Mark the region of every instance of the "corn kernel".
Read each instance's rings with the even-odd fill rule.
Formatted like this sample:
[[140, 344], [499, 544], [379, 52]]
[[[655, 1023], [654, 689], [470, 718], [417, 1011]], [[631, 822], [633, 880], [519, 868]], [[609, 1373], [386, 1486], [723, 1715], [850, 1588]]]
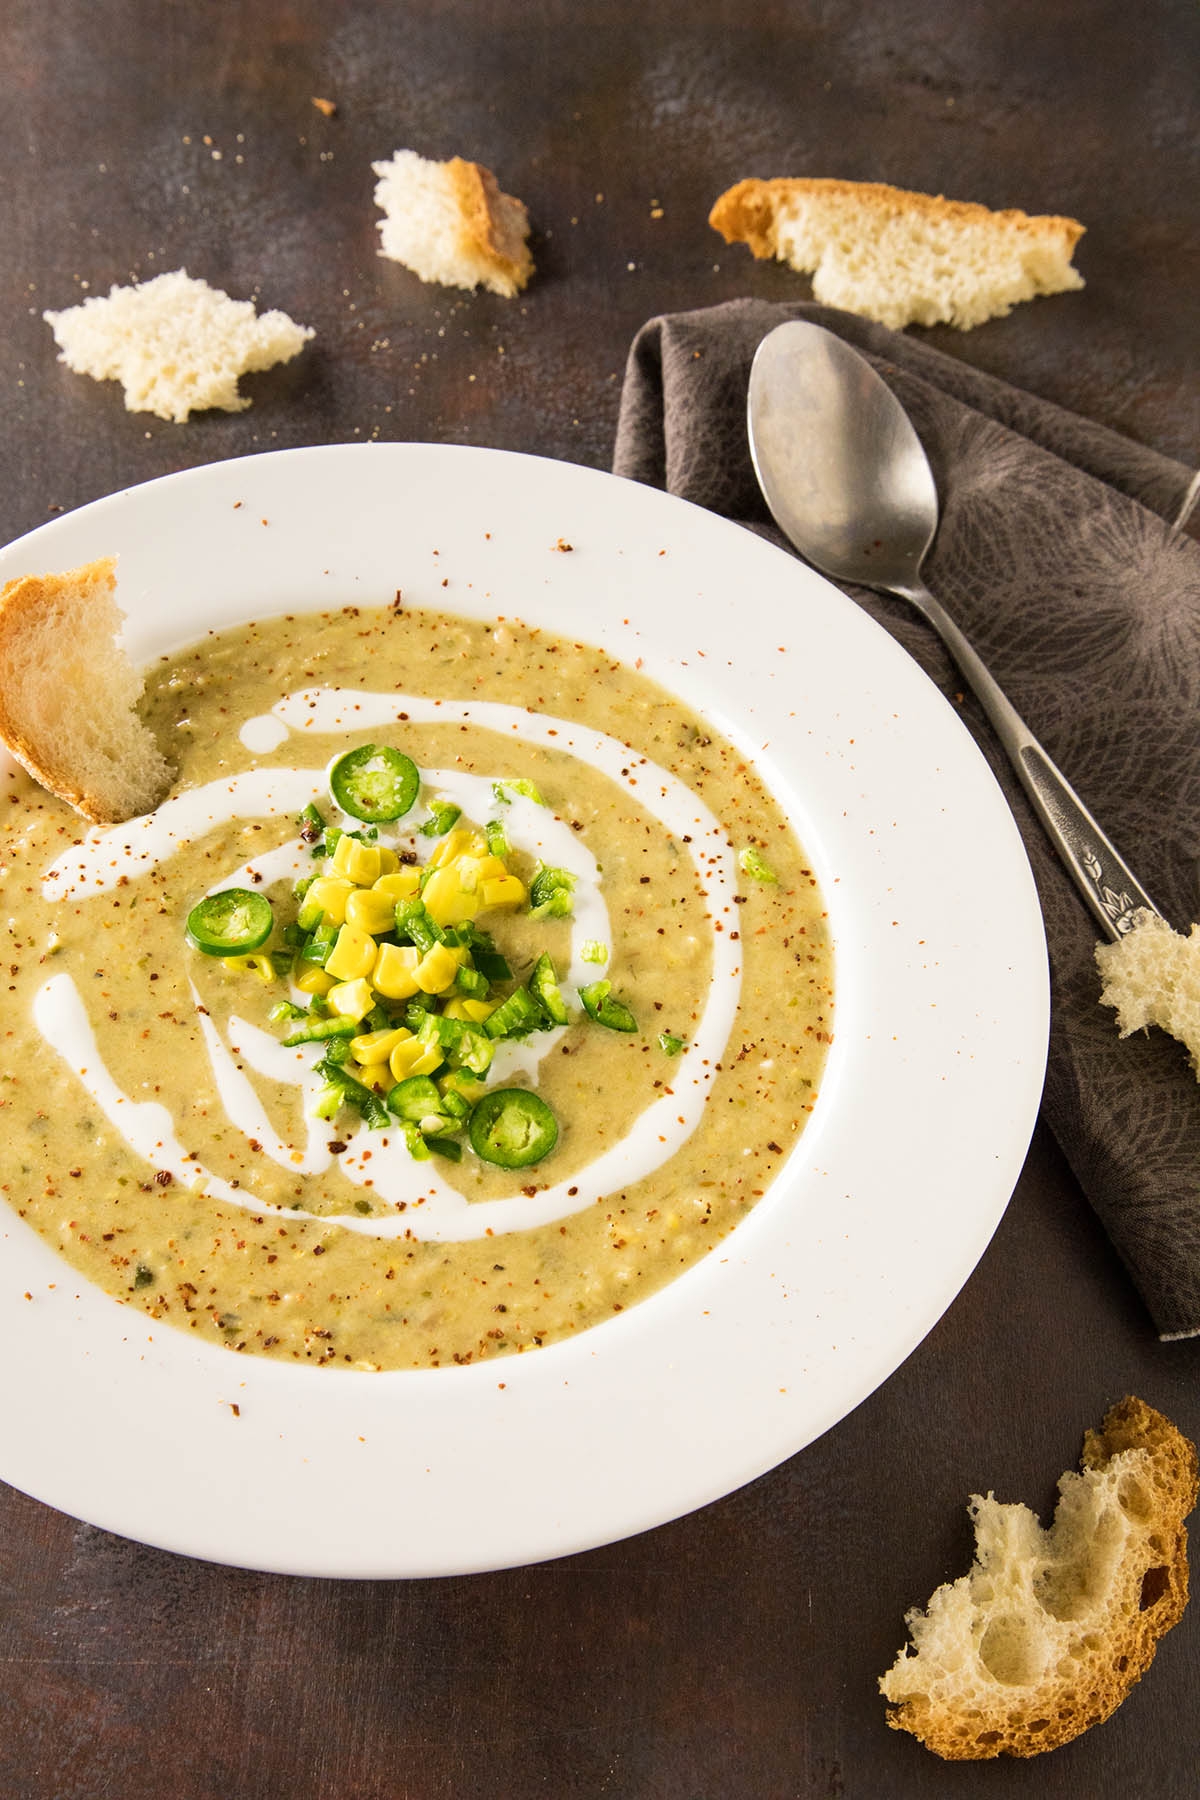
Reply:
[[392, 930], [395, 920], [395, 904], [385, 893], [381, 893], [376, 887], [353, 889], [345, 902], [345, 922], [370, 934], [380, 934]]
[[355, 884], [361, 886], [371, 886], [381, 875], [380, 851], [376, 846], [363, 843], [348, 834], [344, 834], [337, 842], [332, 859], [335, 869]]
[[352, 981], [371, 972], [376, 958], [377, 946], [373, 937], [351, 924], [343, 924], [325, 965], [326, 972], [339, 981]]
[[445, 945], [435, 943], [417, 965], [414, 976], [417, 986], [426, 994], [439, 994], [448, 990], [453, 984], [463, 953]]
[[443, 1061], [443, 1053], [438, 1043], [425, 1044], [417, 1036], [411, 1036], [394, 1048], [390, 1054], [388, 1066], [395, 1081], [399, 1082], [411, 1075], [432, 1073]]
[[308, 965], [295, 979], [295, 985], [302, 992], [322, 996], [328, 993], [335, 984], [334, 978], [326, 973], [325, 968], [315, 965]]
[[400, 866], [399, 856], [396, 851], [389, 847], [381, 845], [378, 848], [380, 859], [380, 873], [381, 877], [397, 872]]
[[319, 906], [331, 922], [340, 925], [344, 923], [347, 915], [346, 910], [348, 898], [355, 890], [353, 883], [344, 877], [319, 877], [311, 884], [305, 899]]
[[368, 1067], [386, 1063], [394, 1049], [401, 1043], [412, 1038], [413, 1034], [403, 1027], [382, 1029], [355, 1037], [350, 1042], [351, 1055], [361, 1064]]
[[523, 903], [526, 898], [526, 888], [518, 877], [509, 875], [484, 880], [482, 884], [482, 905], [487, 908], [514, 907]]
[[388, 1077], [386, 1063], [365, 1065], [350, 1057], [346, 1065], [347, 1072], [364, 1085], [376, 1091], [386, 1092], [392, 1083]]
[[415, 973], [422, 955], [415, 946], [400, 946], [392, 944], [379, 945], [371, 975], [372, 983], [379, 993], [387, 998], [399, 1000], [412, 997], [419, 991]]
[[428, 860], [427, 866], [436, 868], [445, 866], [470, 848], [473, 838], [473, 833], [462, 829], [452, 829], [446, 836], [439, 840]]
[[482, 1023], [496, 1008], [499, 1003], [495, 1001], [473, 999], [464, 996], [452, 999], [442, 1009], [444, 1016], [474, 1023]]
[[394, 903], [400, 900], [414, 897], [419, 893], [421, 872], [417, 866], [408, 866], [382, 874], [376, 882], [371, 891], [385, 895]]
[[361, 977], [341, 983], [328, 990], [327, 1001], [331, 1009], [340, 1016], [358, 1021], [364, 1018], [375, 1006], [375, 996], [370, 984], [366, 979]]
[[474, 917], [480, 905], [479, 896], [464, 890], [459, 878], [460, 863], [435, 869], [426, 884], [421, 897], [429, 916], [440, 926], [456, 925]]

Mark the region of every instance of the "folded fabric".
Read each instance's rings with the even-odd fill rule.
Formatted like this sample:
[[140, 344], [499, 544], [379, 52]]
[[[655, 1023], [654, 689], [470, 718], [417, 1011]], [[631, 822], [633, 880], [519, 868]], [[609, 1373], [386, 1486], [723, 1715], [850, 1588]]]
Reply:
[[[1197, 497], [1196, 471], [965, 365], [918, 340], [816, 304], [779, 305], [747, 300], [649, 321], [630, 348], [613, 469], [721, 513], [783, 543], [759, 493], [747, 447], [745, 412], [749, 367], [760, 338], [786, 318], [814, 319], [865, 352], [908, 410], [934, 466], [942, 520], [924, 572], [1016, 706], [1170, 921], [1181, 930], [1200, 913], [1200, 546], [1180, 529]], [[846, 591], [913, 654], [961, 713], [1007, 795], [1029, 854], [1045, 916], [1051, 970], [1052, 1026], [1043, 1114], [1135, 1282], [1163, 1339], [1200, 1334], [1200, 1088], [1181, 1046], [1156, 1030], [1120, 1039], [1113, 1012], [1100, 1006], [1094, 952], [1099, 930], [1051, 847], [984, 716], [930, 627], [904, 603], [849, 586]]]

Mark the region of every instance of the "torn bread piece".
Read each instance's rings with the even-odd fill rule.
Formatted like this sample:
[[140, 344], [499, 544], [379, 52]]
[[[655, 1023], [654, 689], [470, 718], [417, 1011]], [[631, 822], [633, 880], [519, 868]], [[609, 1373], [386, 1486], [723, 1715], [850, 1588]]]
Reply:
[[1133, 1396], [1111, 1408], [1099, 1430], [1086, 1433], [1079, 1472], [1063, 1474], [1053, 1524], [1044, 1530], [1030, 1508], [973, 1495], [969, 1507], [976, 1531], [976, 1560], [969, 1574], [936, 1590], [925, 1611], [915, 1610], [905, 1618], [913, 1640], [878, 1684], [889, 1702], [888, 1724], [912, 1733], [937, 1755], [950, 1760], [990, 1759], [1003, 1754], [1026, 1757], [1060, 1746], [1111, 1715], [1150, 1665], [1160, 1637], [1180, 1620], [1188, 1598], [1187, 1536], [1184, 1521], [1197, 1500], [1197, 1450], [1166, 1418]]
[[1193, 923], [1187, 936], [1175, 932], [1166, 920], [1146, 908], [1135, 913], [1130, 929], [1117, 942], [1099, 944], [1094, 955], [1103, 981], [1100, 1003], [1115, 1009], [1121, 1037], [1153, 1025], [1171, 1034], [1186, 1047], [1194, 1074], [1200, 1079], [1200, 925]]
[[292, 360], [315, 333], [276, 309], [257, 317], [252, 301], [237, 301], [181, 269], [129, 287], [114, 286], [106, 297], [92, 296], [73, 308], [43, 314], [60, 348], [60, 359], [75, 373], [122, 382], [126, 411], [145, 412], [176, 423], [186, 422], [192, 412], [210, 409], [239, 412], [252, 404], [238, 389], [239, 376]]
[[814, 299], [865, 316], [892, 328], [943, 323], [965, 330], [1006, 314], [1019, 302], [1085, 285], [1070, 259], [1084, 227], [1074, 219], [990, 208], [879, 184], [816, 178], [750, 179], [742, 181], [719, 196], [708, 222], [730, 242], [746, 242], [757, 258], [775, 257], [811, 277]]
[[501, 192], [493, 172], [479, 164], [456, 157], [444, 162], [427, 160], [411, 149], [400, 149], [389, 160], [371, 165], [379, 178], [374, 199], [385, 215], [379, 223], [381, 255], [404, 264], [426, 282], [469, 289], [482, 287], [511, 298], [524, 287], [535, 269], [527, 242], [530, 218], [522, 201]]
[[135, 709], [144, 684], [115, 640], [124, 620], [115, 601], [115, 558], [105, 558], [63, 573], [27, 576], [7, 583], [0, 594], [0, 739], [35, 779], [95, 823], [114, 823], [151, 811], [171, 781], [171, 769]]

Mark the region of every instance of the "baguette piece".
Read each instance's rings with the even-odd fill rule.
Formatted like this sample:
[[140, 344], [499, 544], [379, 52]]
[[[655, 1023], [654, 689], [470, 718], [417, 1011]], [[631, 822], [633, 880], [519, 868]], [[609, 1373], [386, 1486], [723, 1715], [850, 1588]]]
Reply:
[[969, 1574], [936, 1590], [927, 1609], [906, 1615], [912, 1641], [878, 1685], [889, 1702], [888, 1725], [909, 1731], [945, 1760], [1030, 1756], [1060, 1746], [1111, 1715], [1150, 1664], [1160, 1636], [1180, 1621], [1188, 1596], [1186, 1517], [1198, 1499], [1196, 1449], [1166, 1418], [1133, 1396], [1110, 1409], [1100, 1429], [1085, 1434], [1080, 1472], [1063, 1474], [1053, 1524], [1045, 1531], [1029, 1508], [975, 1495], [968, 1506], [976, 1531], [976, 1561]]
[[527, 243], [530, 217], [522, 201], [501, 192], [494, 174], [482, 165], [456, 157], [444, 162], [427, 160], [411, 149], [400, 149], [389, 160], [371, 165], [379, 178], [374, 199], [386, 216], [377, 224], [381, 237], [380, 255], [404, 264], [426, 282], [475, 290], [480, 285], [502, 296], [513, 297], [525, 286], [535, 267]]
[[134, 712], [143, 682], [115, 641], [123, 619], [114, 599], [116, 559], [106, 558], [59, 574], [31, 575], [7, 583], [0, 593], [0, 738], [34, 778], [94, 823], [113, 823], [150, 811], [169, 783], [172, 774], [153, 737]]
[[1075, 219], [1002, 211], [880, 184], [816, 178], [758, 180], [751, 177], [728, 189], [714, 204], [708, 222], [730, 242], [746, 242], [757, 258], [775, 257], [812, 276], [812, 294], [820, 302], [869, 317], [891, 328], [946, 323], [964, 330], [1009, 313], [1013, 305], [1039, 295], [1080, 288], [1084, 280], [1071, 264], [1072, 250], [1085, 228]]
[[1193, 923], [1187, 936], [1177, 933], [1157, 914], [1145, 909], [1135, 913], [1131, 928], [1117, 942], [1097, 945], [1096, 962], [1103, 981], [1100, 1004], [1114, 1008], [1121, 1037], [1154, 1024], [1172, 1035], [1186, 1047], [1193, 1071], [1200, 1081], [1200, 925]]
[[251, 301], [237, 301], [181, 269], [129, 287], [114, 286], [107, 297], [92, 296], [73, 308], [43, 314], [60, 348], [60, 360], [76, 373], [122, 382], [126, 411], [151, 413], [171, 422], [186, 422], [192, 412], [213, 408], [237, 413], [252, 405], [238, 390], [238, 377], [293, 359], [315, 333], [276, 309], [258, 317]]

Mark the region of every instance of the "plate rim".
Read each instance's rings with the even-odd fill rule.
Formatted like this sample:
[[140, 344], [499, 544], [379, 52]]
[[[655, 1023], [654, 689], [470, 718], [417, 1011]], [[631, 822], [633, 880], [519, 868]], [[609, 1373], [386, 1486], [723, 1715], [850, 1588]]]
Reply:
[[[235, 1415], [232, 1400], [222, 1397], [224, 1438], [214, 1436], [212, 1417], [196, 1427], [204, 1446], [223, 1445], [233, 1495], [214, 1520], [211, 1493], [202, 1508], [180, 1506], [179, 1480], [153, 1483], [143, 1504], [123, 1506], [121, 1483], [108, 1473], [104, 1499], [90, 1499], [88, 1481], [61, 1455], [39, 1459], [30, 1444], [31, 1408], [6, 1399], [0, 1411], [6, 1427], [0, 1476], [66, 1513], [158, 1547], [231, 1565], [289, 1573], [375, 1578], [475, 1572], [574, 1553], [656, 1526], [730, 1492], [799, 1451], [861, 1403], [911, 1353], [967, 1281], [1002, 1217], [1033, 1131], [1044, 1072], [1049, 1010], [1045, 941], [1033, 878], [1011, 813], [982, 754], [943, 695], [887, 632], [846, 596], [790, 554], [734, 522], [659, 490], [581, 465], [515, 451], [463, 445], [371, 444], [305, 446], [201, 465], [120, 490], [41, 525], [0, 551], [0, 579], [31, 555], [71, 541], [95, 542], [100, 555], [105, 528], [124, 529], [123, 514], [166, 511], [224, 501], [235, 488], [261, 483], [274, 504], [320, 480], [328, 504], [331, 492], [322, 473], [326, 465], [346, 469], [345, 486], [370, 489], [386, 466], [394, 465], [439, 490], [452, 485], [462, 502], [465, 470], [507, 498], [531, 482], [545, 503], [586, 522], [578, 535], [584, 559], [560, 555], [545, 579], [576, 606], [580, 563], [599, 555], [608, 582], [618, 555], [628, 549], [642, 581], [652, 585], [650, 605], [661, 607], [670, 588], [652, 562], [652, 538], [663, 536], [672, 559], [696, 579], [697, 539], [720, 567], [728, 557], [759, 572], [764, 583], [789, 588], [817, 607], [818, 624], [834, 642], [859, 648], [875, 680], [893, 679], [921, 729], [951, 767], [940, 772], [948, 787], [966, 787], [991, 824], [989, 846], [1000, 861], [1000, 891], [1010, 912], [1009, 977], [1020, 984], [1028, 1017], [1020, 1049], [1010, 1069], [1017, 1087], [1002, 1143], [989, 1147], [993, 1165], [984, 1205], [977, 1202], [969, 1233], [942, 1212], [925, 1223], [958, 1233], [952, 1261], [940, 1282], [929, 1282], [917, 1305], [898, 1307], [885, 1348], [873, 1338], [849, 1365], [850, 1350], [830, 1352], [840, 1363], [821, 1363], [822, 1371], [841, 1371], [836, 1393], [781, 1396], [773, 1411], [757, 1388], [755, 1372], [742, 1366], [740, 1349], [726, 1352], [736, 1366], [724, 1369], [708, 1345], [696, 1351], [694, 1378], [710, 1381], [715, 1404], [727, 1409], [745, 1402], [734, 1376], [754, 1388], [752, 1447], [736, 1456], [726, 1429], [713, 1467], [703, 1475], [682, 1432], [704, 1415], [660, 1347], [653, 1362], [653, 1398], [671, 1397], [680, 1407], [681, 1418], [653, 1418], [659, 1464], [676, 1453], [688, 1463], [685, 1479], [670, 1478], [660, 1465], [651, 1470], [650, 1494], [633, 1500], [602, 1480], [598, 1503], [570, 1511], [570, 1483], [559, 1493], [543, 1493], [532, 1529], [516, 1508], [502, 1520], [464, 1517], [450, 1490], [478, 1465], [470, 1455], [448, 1454], [441, 1441], [430, 1452], [433, 1478], [422, 1483], [416, 1463], [389, 1439], [383, 1453], [361, 1458], [372, 1483], [405, 1482], [402, 1513], [407, 1529], [427, 1533], [419, 1544], [381, 1541], [348, 1544], [335, 1533], [278, 1532], [273, 1541], [247, 1499], [246, 1476], [295, 1469], [298, 1441], [308, 1442], [296, 1398], [301, 1382], [380, 1383], [370, 1401], [354, 1400], [361, 1418], [385, 1433], [397, 1413], [424, 1422], [444, 1408], [446, 1387], [431, 1401], [429, 1384], [447, 1378], [457, 1382], [455, 1405], [465, 1420], [487, 1420], [492, 1450], [500, 1443], [514, 1460], [524, 1455], [533, 1470], [538, 1431], [558, 1430], [583, 1454], [588, 1445], [550, 1389], [561, 1379], [581, 1386], [590, 1404], [598, 1399], [595, 1366], [598, 1361], [628, 1383], [631, 1368], [646, 1372], [646, 1363], [630, 1353], [628, 1339], [687, 1331], [680, 1341], [691, 1343], [696, 1289], [709, 1302], [721, 1269], [726, 1291], [715, 1300], [721, 1333], [745, 1330], [748, 1296], [761, 1297], [762, 1276], [746, 1277], [745, 1266], [760, 1255], [796, 1254], [786, 1226], [781, 1235], [774, 1203], [783, 1189], [820, 1187], [812, 1169], [826, 1157], [831, 1130], [834, 1167], [844, 1148], [833, 1124], [836, 1096], [825, 1106], [825, 1094], [843, 1078], [842, 994], [837, 994], [837, 1035], [819, 1109], [789, 1163], [789, 1172], [716, 1252], [625, 1317], [593, 1329], [578, 1340], [463, 1370], [416, 1371], [382, 1375], [287, 1369], [259, 1358], [231, 1360], [229, 1352], [194, 1344], [173, 1331], [177, 1344], [138, 1329], [144, 1316], [105, 1298], [99, 1312], [110, 1309], [105, 1346], [106, 1368], [139, 1392], [171, 1392], [181, 1361], [190, 1365], [183, 1389], [188, 1407], [212, 1406], [215, 1390], [251, 1390], [254, 1403]], [[33, 1315], [53, 1315], [49, 1334], [41, 1326], [25, 1336], [47, 1353], [54, 1330], [81, 1318], [83, 1339], [96, 1322], [98, 1289], [78, 1294], [75, 1300], [32, 1307], [17, 1300], [11, 1279], [0, 1282], [0, 1313], [28, 1326]], [[68, 1266], [6, 1210], [0, 1241], [0, 1271], [12, 1266], [45, 1274], [44, 1252], [60, 1275]], [[755, 736], [735, 706], [727, 719], [716, 697], [722, 685], [692, 665], [684, 698], [694, 705], [700, 692], [714, 697], [705, 708], [718, 725], [748, 746]], [[799, 1331], [785, 1306], [766, 1329], [773, 1334], [764, 1360], [775, 1369], [792, 1370]], [[660, 663], [666, 662], [658, 622], [650, 632], [605, 615], [606, 638], [652, 650]], [[601, 551], [586, 531], [594, 500], [601, 514], [627, 525], [627, 544]], [[808, 816], [773, 745], [757, 756], [773, 787], [787, 790], [786, 810]], [[751, 641], [760, 656], [766, 641], [747, 611], [738, 619], [739, 652]], [[261, 1405], [270, 1423], [253, 1422], [238, 1442], [230, 1440], [227, 1420], [253, 1415]], [[117, 546], [123, 561], [155, 563], [140, 543]], [[644, 1422], [650, 1394], [631, 1389], [626, 1397], [635, 1417]], [[504, 554], [534, 556], [536, 546], [527, 529]], [[837, 916], [867, 930], [853, 909], [863, 898], [850, 896]], [[324, 1454], [346, 1434], [327, 1425], [319, 1450]], [[80, 1339], [72, 1338], [76, 1381], [96, 1353], [80, 1361]], [[540, 1409], [533, 1423], [512, 1420], [518, 1405]], [[331, 1483], [305, 1477], [313, 1497], [327, 1496]], [[407, 1384], [402, 1398], [381, 1407], [380, 1397], [398, 1384]], [[177, 1423], [165, 1432], [174, 1453], [183, 1455]], [[128, 1405], [110, 1401], [113, 1420], [128, 1419]], [[853, 791], [843, 749], [840, 766], [844, 792]], [[356, 502], [338, 490], [337, 506], [353, 513]], [[373, 1519], [385, 1517], [387, 1494], [381, 1490]], [[225, 519], [221, 544], [240, 542]], [[283, 1424], [276, 1440], [286, 1448], [271, 1450], [271, 1426]], [[678, 688], [690, 660], [681, 658], [673, 685]], [[54, 1400], [54, 1382], [49, 1383], [39, 1398]], [[245, 1440], [255, 1434], [256, 1448], [248, 1459]], [[62, 1285], [73, 1290], [87, 1285], [76, 1277]], [[802, 842], [811, 850], [811, 831], [801, 827]], [[936, 842], [937, 820], [923, 820]], [[251, 507], [237, 529], [252, 526]], [[459, 567], [452, 554], [439, 567]], [[454, 609], [453, 589], [441, 602]], [[79, 1400], [67, 1413], [78, 1422]], [[965, 883], [977, 899], [987, 895]], [[880, 867], [889, 869], [885, 846]], [[468, 509], [484, 503], [467, 497]], [[478, 544], [469, 553], [483, 557]], [[586, 1460], [595, 1473], [595, 1455]], [[872, 720], [872, 730], [887, 730]]]

